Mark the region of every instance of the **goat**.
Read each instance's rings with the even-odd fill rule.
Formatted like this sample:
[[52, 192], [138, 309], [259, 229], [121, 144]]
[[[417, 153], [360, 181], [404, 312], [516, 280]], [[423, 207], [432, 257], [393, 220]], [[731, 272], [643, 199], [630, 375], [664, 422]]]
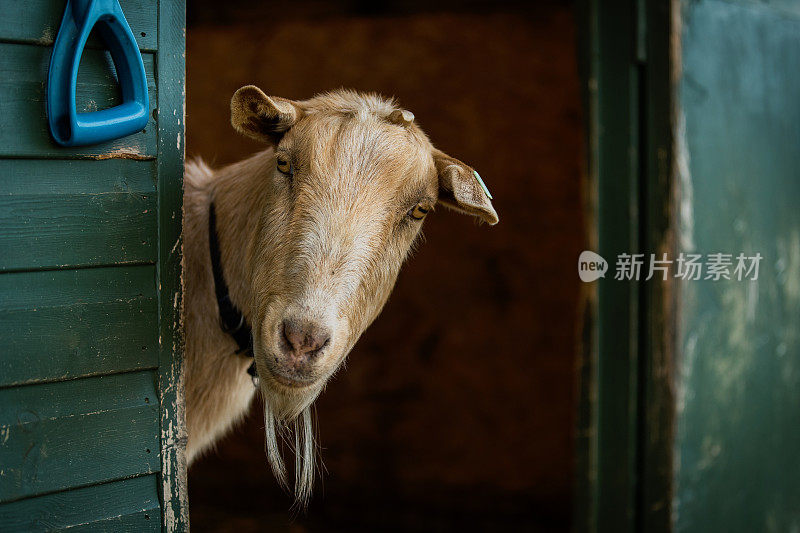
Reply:
[[256, 390], [248, 370], [253, 360], [239, 352], [235, 339], [221, 328], [211, 247], [218, 245], [218, 259], [231, 302], [252, 330], [252, 352], [264, 403], [266, 454], [277, 480], [288, 486], [278, 439], [294, 429], [295, 475], [294, 494], [300, 504], [307, 502], [313, 485], [315, 452], [310, 406], [364, 331], [378, 315], [387, 300], [402, 264], [420, 235], [423, 220], [437, 203], [476, 217], [492, 225], [499, 221], [485, 186], [474, 169], [436, 149], [414, 121], [414, 114], [379, 96], [340, 89], [301, 102], [269, 96], [253, 85], [238, 89], [231, 99], [231, 123], [238, 132], [266, 143], [269, 147], [245, 160], [214, 171], [198, 159], [186, 163], [184, 207], [184, 307], [186, 374], [187, 461], [199, 456], [244, 415]]

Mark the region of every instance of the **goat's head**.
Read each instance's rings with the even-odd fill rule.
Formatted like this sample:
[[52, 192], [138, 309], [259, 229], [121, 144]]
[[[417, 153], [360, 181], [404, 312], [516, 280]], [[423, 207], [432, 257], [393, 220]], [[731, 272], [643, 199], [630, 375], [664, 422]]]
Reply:
[[492, 225], [499, 221], [487, 192], [471, 167], [435, 149], [415, 122], [412, 114], [377, 96], [339, 90], [301, 102], [268, 96], [255, 86], [239, 88], [231, 100], [232, 124], [239, 132], [273, 145], [271, 164], [265, 171], [264, 184], [271, 199], [259, 217], [257, 243], [251, 252], [253, 277], [251, 310], [255, 358], [267, 411], [267, 447], [271, 465], [280, 479], [284, 475], [275, 435], [286, 422], [302, 417], [303, 423], [296, 432], [298, 458], [295, 488], [300, 499], [306, 498], [313, 476], [313, 449], [308, 408], [386, 302], [402, 264], [420, 234], [423, 220], [437, 203], [477, 217]]

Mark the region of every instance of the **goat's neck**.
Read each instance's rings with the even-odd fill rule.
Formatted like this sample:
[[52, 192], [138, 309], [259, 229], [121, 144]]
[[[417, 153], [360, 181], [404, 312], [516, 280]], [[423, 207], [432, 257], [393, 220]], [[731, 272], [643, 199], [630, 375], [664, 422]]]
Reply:
[[197, 456], [244, 414], [256, 390], [246, 370], [251, 363], [249, 357], [234, 354], [235, 345], [231, 337], [220, 329], [215, 295], [208, 236], [208, 215], [210, 203], [214, 201], [216, 216], [216, 229], [220, 246], [222, 267], [232, 300], [252, 325], [250, 259], [258, 229], [258, 220], [268, 201], [265, 180], [273, 160], [269, 151], [214, 172], [200, 163], [188, 165], [186, 177], [184, 231], [184, 248], [186, 359], [186, 416], [188, 432], [187, 457], [191, 460]]
[[264, 183], [266, 174], [271, 170], [272, 161], [271, 150], [254, 155], [250, 158], [219, 170], [212, 186], [210, 200], [214, 202], [217, 221], [217, 232], [220, 244], [223, 271], [229, 288], [231, 300], [252, 324], [250, 311], [251, 279], [251, 257], [258, 232], [258, 221], [269, 199]]

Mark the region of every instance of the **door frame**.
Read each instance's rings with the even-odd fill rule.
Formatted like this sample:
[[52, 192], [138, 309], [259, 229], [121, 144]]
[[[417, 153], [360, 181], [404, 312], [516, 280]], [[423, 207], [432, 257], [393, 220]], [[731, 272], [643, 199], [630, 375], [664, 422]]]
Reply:
[[160, 485], [162, 509], [162, 531], [189, 531], [187, 465], [184, 452], [187, 440], [185, 419], [183, 338], [182, 317], [182, 254], [183, 186], [185, 142], [185, 39], [186, 29], [185, 0], [161, 0], [158, 4], [158, 49], [157, 53], [158, 115], [158, 247], [159, 372], [161, 462]]
[[587, 214], [587, 249], [596, 251], [609, 262], [609, 275], [583, 287], [581, 343], [579, 347], [579, 388], [575, 530], [580, 531], [667, 531], [671, 530], [672, 468], [674, 422], [673, 357], [675, 351], [676, 293], [673, 281], [617, 281], [612, 278], [618, 253], [673, 254], [676, 188], [673, 140], [678, 50], [674, 32], [678, 31], [679, 2], [667, 0], [629, 0], [614, 2], [583, 0], [577, 6], [581, 74], [586, 134], [584, 195]]

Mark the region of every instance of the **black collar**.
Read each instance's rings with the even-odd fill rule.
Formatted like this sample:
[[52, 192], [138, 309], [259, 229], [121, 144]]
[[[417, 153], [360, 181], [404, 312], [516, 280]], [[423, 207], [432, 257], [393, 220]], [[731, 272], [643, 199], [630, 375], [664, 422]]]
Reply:
[[[222, 330], [231, 336], [238, 346], [236, 353], [253, 359], [253, 346], [252, 331], [244, 316], [230, 299], [228, 286], [225, 280], [221, 262], [221, 255], [216, 225], [215, 203], [211, 202], [209, 209], [209, 245], [214, 281], [214, 288], [220, 316], [220, 326]], [[258, 377], [256, 371], [254, 360], [247, 371], [252, 376], [254, 384], [257, 386]]]

